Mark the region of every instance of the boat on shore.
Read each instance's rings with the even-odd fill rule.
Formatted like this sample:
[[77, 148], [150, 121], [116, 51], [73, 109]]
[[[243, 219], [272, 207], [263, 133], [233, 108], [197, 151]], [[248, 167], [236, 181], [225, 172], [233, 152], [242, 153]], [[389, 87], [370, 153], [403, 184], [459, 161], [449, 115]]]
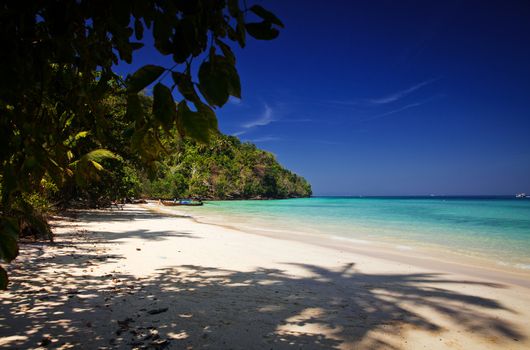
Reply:
[[203, 202], [199, 200], [195, 200], [183, 199], [181, 200], [175, 200], [171, 201], [165, 200], [159, 200], [159, 204], [161, 204], [165, 206], [202, 206]]

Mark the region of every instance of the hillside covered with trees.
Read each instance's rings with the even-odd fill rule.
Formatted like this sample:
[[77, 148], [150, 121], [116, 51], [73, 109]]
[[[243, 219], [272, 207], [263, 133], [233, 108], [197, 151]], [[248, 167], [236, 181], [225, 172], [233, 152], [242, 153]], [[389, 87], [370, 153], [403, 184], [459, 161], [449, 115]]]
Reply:
[[150, 197], [172, 198], [185, 197], [197, 197], [205, 199], [260, 199], [283, 198], [306, 197], [311, 195], [311, 186], [305, 179], [282, 167], [271, 153], [258, 149], [253, 143], [243, 142], [233, 136], [218, 135], [208, 144], [202, 144], [188, 140], [184, 141], [178, 151], [171, 155], [163, 162], [157, 175], [153, 181], [145, 180], [141, 192]]
[[[160, 132], [154, 138], [149, 135], [133, 136], [133, 140], [137, 145], [131, 144], [128, 140], [132, 131], [131, 124], [126, 122], [127, 111], [126, 106], [127, 102], [123, 89], [117, 88], [100, 104], [106, 116], [101, 122], [103, 127], [97, 132], [80, 132], [66, 142], [71, 148], [71, 174], [59, 183], [47, 175], [41, 183], [40, 189], [32, 193], [32, 202], [37, 202], [44, 212], [49, 207], [69, 207], [74, 206], [103, 207], [111, 201], [134, 197], [171, 199], [188, 197], [206, 199], [272, 199], [306, 197], [311, 195], [311, 186], [305, 179], [282, 167], [271, 153], [258, 149], [254, 144], [240, 141], [237, 137], [223, 135], [218, 131], [212, 132], [206, 143], [187, 137], [175, 137], [176, 131]], [[140, 94], [140, 104], [147, 119], [152, 117], [153, 97]], [[143, 147], [151, 151], [142, 153], [137, 152], [137, 147]], [[105, 144], [106, 150], [100, 149]]]

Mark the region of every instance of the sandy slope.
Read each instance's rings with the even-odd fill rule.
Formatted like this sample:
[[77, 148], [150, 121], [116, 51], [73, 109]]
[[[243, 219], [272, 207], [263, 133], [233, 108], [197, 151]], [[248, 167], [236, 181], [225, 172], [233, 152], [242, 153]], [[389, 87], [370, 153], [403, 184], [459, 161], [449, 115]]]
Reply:
[[201, 224], [189, 218], [154, 214], [141, 207], [129, 206], [123, 211], [103, 211], [81, 212], [76, 220], [61, 220], [56, 223], [57, 240], [55, 244], [29, 244], [24, 246], [21, 256], [9, 267], [12, 278], [10, 291], [0, 293], [0, 348], [35, 348], [41, 345], [53, 348], [84, 348], [255, 349], [303, 348], [307, 349], [350, 348], [443, 349], [530, 349], [530, 289], [498, 279], [498, 273], [480, 277], [434, 268], [432, 263], [419, 267], [419, 260], [389, 259], [357, 253], [345, 246], [324, 246], [249, 234], [217, 226]]

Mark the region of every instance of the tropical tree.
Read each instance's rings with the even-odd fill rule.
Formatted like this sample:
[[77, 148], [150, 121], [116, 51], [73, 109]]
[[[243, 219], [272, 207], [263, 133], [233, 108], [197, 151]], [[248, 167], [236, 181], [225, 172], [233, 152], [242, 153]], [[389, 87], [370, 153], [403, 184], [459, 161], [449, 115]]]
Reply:
[[[102, 171], [104, 161], [115, 158], [115, 154], [108, 151], [104, 133], [109, 131], [112, 124], [103, 101], [117, 86], [125, 89], [126, 112], [121, 118], [128, 128], [123, 138], [146, 168], [156, 168], [157, 161], [164, 148], [160, 141], [162, 133], [174, 137], [190, 137], [205, 143], [218, 128], [214, 109], [225, 104], [230, 96], [241, 97], [241, 88], [231, 45], [245, 46], [247, 35], [262, 40], [274, 39], [283, 25], [275, 15], [258, 5], [244, 7], [236, 0], [199, 0], [193, 1], [171, 0], [109, 0], [105, 1], [83, 0], [31, 0], [27, 1], [5, 1], [0, 4], [0, 63], [0, 242], [0, 259], [8, 263], [18, 255], [18, 236], [24, 228], [50, 235], [50, 231], [45, 219], [29, 199], [31, 194], [41, 190], [44, 181], [60, 184], [72, 177], [82, 179], [84, 175]], [[133, 52], [143, 46], [146, 35], [152, 36], [155, 48], [160, 54], [172, 57], [174, 63], [170, 68], [148, 64], [123, 80], [112, 71], [119, 62], [133, 62]], [[101, 141], [101, 148], [80, 152], [83, 147], [78, 145], [87, 134]], [[152, 113], [146, 113], [140, 92], [153, 84]], [[0, 266], [0, 289], [7, 286], [7, 272]], [[165, 76], [173, 78], [171, 86], [163, 83]]]

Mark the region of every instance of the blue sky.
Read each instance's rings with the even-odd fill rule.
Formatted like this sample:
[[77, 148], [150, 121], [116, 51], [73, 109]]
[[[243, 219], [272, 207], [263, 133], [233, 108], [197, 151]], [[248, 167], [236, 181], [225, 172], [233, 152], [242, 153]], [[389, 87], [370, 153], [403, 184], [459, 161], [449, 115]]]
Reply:
[[[217, 112], [222, 132], [256, 143], [261, 148], [274, 153], [283, 165], [308, 179], [312, 184], [315, 195], [404, 195], [511, 194], [530, 189], [530, 1], [379, 1], [257, 1], [275, 13], [286, 23], [278, 39], [271, 41], [250, 41], [245, 49], [236, 51], [243, 89], [243, 100], [232, 100]], [[125, 72], [146, 63], [168, 63], [145, 48], [138, 54], [133, 65], [120, 67]]]

